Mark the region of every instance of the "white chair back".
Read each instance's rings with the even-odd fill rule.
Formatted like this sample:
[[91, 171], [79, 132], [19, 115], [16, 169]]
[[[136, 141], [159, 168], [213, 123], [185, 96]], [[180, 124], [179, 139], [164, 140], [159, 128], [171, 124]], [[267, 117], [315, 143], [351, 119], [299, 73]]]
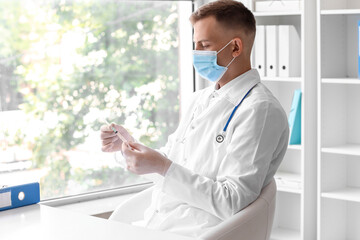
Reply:
[[259, 196], [254, 202], [236, 214], [211, 229], [200, 236], [200, 239], [207, 240], [269, 240], [272, 228], [274, 217], [276, 201], [276, 184], [273, 178], [268, 185], [264, 187]]

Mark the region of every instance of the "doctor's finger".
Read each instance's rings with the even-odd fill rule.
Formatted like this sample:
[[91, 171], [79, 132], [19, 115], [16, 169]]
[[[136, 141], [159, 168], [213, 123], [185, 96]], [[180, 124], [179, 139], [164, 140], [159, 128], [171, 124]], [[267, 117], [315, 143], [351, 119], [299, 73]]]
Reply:
[[130, 157], [132, 154], [131, 148], [129, 148], [127, 144], [123, 142], [121, 146], [121, 149], [123, 153], [126, 157]]
[[107, 125], [102, 125], [100, 129], [101, 132], [113, 132], [113, 129], [112, 131], [111, 126]]
[[116, 136], [114, 137], [102, 139], [102, 145], [106, 145], [110, 143], [114, 143], [118, 141], [123, 142]]
[[123, 126], [112, 123], [111, 126], [115, 128], [127, 141], [134, 141], [134, 139], [127, 130], [127, 128], [126, 130]]
[[122, 141], [118, 138], [113, 138], [111, 141], [110, 139], [102, 141], [102, 146], [105, 147], [109, 147], [111, 144], [112, 148], [116, 148], [120, 150], [121, 148]]
[[112, 143], [102, 146], [101, 150], [104, 152], [109, 152], [113, 151], [114, 145], [115, 144]]
[[138, 151], [130, 146], [129, 144], [128, 146], [129, 142], [123, 142], [121, 147], [122, 151], [127, 157], [131, 157], [133, 158], [138, 156], [139, 151]]
[[130, 147], [140, 152], [144, 152], [147, 148], [147, 147], [139, 143], [133, 142], [128, 142]]
[[101, 132], [100, 137], [102, 139], [112, 138], [113, 137], [117, 135], [113, 132]]

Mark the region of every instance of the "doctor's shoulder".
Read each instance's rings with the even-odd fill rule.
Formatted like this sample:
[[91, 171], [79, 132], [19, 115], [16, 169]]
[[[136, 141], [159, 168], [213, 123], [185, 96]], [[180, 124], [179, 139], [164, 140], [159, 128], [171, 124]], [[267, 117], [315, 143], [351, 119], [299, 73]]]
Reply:
[[268, 119], [274, 121], [276, 126], [277, 125], [282, 126], [281, 128], [286, 128], [284, 127], [288, 125], [287, 117], [286, 113], [281, 104], [276, 97], [272, 94], [270, 90], [263, 85], [258, 86], [260, 87], [259, 91], [254, 93], [251, 106], [255, 111], [260, 112], [266, 113]]
[[263, 112], [263, 113], [267, 112], [268, 113], [275, 114], [277, 119], [281, 122], [287, 123], [287, 116], [281, 104], [278, 100], [272, 93], [264, 84], [260, 83], [259, 83], [255, 89], [254, 87], [254, 89], [248, 97], [247, 102], [243, 108], [243, 110], [250, 109], [248, 108], [252, 109], [252, 112], [256, 112], [258, 113]]
[[262, 83], [258, 83], [249, 96], [249, 102], [251, 102], [251, 104], [257, 104], [259, 105], [267, 103], [273, 106], [274, 107], [280, 107], [282, 110], [282, 107], [279, 101], [278, 100], [268, 88]]
[[271, 104], [269, 105], [280, 113], [281, 113], [282, 117], [286, 118], [286, 122], [287, 120], [287, 116], [284, 109], [279, 101], [267, 87], [263, 84], [261, 84], [260, 87], [262, 93], [262, 97], [259, 97], [259, 100], [265, 101]]

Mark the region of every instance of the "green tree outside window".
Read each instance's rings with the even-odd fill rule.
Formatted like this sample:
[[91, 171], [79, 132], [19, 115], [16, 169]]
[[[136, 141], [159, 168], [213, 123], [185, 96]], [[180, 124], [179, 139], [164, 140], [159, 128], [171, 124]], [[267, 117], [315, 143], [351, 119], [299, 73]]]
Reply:
[[[19, 110], [23, 113], [22, 124], [15, 132], [0, 127], [0, 147], [5, 151], [15, 147], [18, 152], [29, 152], [27, 160], [31, 161], [30, 169], [41, 169], [46, 170], [41, 180], [42, 198], [47, 198], [136, 183], [145, 180], [122, 170], [119, 166], [83, 167], [72, 164], [72, 158], [84, 158], [88, 156], [102, 160], [107, 153], [98, 153], [88, 148], [100, 148], [89, 143], [89, 137], [99, 131], [103, 118], [125, 125], [134, 136], [146, 145], [155, 148], [163, 146], [178, 124], [179, 114], [178, 29], [178, 6], [176, 2], [136, 2], [90, 0], [86, 1], [5, 0], [0, 2], [0, 105], [2, 111]], [[86, 150], [91, 152], [83, 155]]]

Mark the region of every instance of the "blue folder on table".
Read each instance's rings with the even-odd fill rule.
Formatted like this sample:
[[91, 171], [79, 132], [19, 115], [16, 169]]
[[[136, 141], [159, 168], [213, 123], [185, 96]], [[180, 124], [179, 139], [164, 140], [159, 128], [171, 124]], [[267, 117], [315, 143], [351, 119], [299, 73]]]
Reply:
[[300, 89], [296, 90], [295, 90], [292, 103], [291, 108], [289, 115], [288, 120], [290, 131], [290, 136], [289, 143], [290, 145], [301, 144], [301, 99], [302, 93]]
[[37, 183], [31, 183], [22, 185], [7, 187], [0, 187], [0, 211], [6, 210], [10, 209], [24, 206], [38, 203], [40, 200], [40, 190], [39, 183], [35, 182]]

